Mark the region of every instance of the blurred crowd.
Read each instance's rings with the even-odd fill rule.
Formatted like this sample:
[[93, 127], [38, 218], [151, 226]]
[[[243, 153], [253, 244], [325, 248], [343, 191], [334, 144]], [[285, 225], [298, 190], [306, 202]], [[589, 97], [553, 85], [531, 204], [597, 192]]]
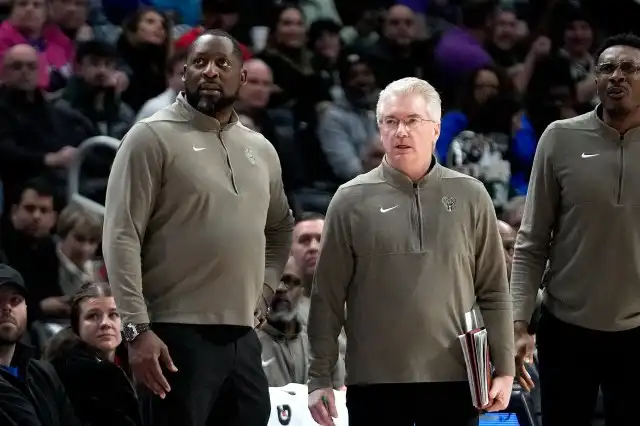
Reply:
[[[97, 135], [121, 139], [134, 123], [173, 103], [183, 84], [181, 75], [190, 43], [205, 29], [220, 28], [234, 36], [241, 44], [248, 76], [246, 85], [238, 93], [237, 111], [243, 124], [265, 135], [279, 153], [286, 193], [297, 220], [291, 261], [274, 304], [303, 315], [278, 317], [273, 321], [295, 321], [291, 328], [263, 328], [263, 346], [283, 359], [272, 365], [271, 386], [306, 382], [308, 349], [304, 340], [305, 312], [326, 209], [337, 186], [378, 165], [383, 156], [375, 114], [378, 92], [389, 83], [411, 75], [428, 80], [441, 92], [444, 110], [436, 154], [440, 163], [483, 181], [502, 220], [507, 261], [512, 254], [514, 234], [520, 223], [529, 174], [538, 138], [550, 122], [590, 111], [597, 103], [593, 53], [602, 37], [631, 30], [640, 11], [638, 2], [620, 0], [613, 12], [608, 2], [593, 0], [297, 0], [286, 2], [275, 0], [0, 0], [0, 263], [10, 264], [24, 278], [28, 310], [26, 330], [21, 337], [35, 347], [37, 359], [53, 336], [70, 326], [85, 312], [72, 302], [78, 290], [109, 281], [100, 258], [102, 221], [99, 213], [68, 202], [69, 171], [76, 163], [83, 142]], [[99, 146], [83, 157], [79, 192], [99, 205], [104, 203], [106, 183], [115, 151]], [[287, 349], [297, 338], [301, 342], [297, 352]], [[337, 370], [336, 389], [341, 387], [344, 379]], [[108, 303], [104, 315], [112, 316]]]

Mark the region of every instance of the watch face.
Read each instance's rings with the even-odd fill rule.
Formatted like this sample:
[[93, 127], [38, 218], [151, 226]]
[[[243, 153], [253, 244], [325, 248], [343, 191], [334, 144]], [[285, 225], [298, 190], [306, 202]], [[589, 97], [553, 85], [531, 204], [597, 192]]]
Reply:
[[136, 337], [138, 333], [136, 328], [134, 324], [129, 323], [125, 325], [123, 332], [125, 337], [125, 340], [130, 341], [132, 340]]

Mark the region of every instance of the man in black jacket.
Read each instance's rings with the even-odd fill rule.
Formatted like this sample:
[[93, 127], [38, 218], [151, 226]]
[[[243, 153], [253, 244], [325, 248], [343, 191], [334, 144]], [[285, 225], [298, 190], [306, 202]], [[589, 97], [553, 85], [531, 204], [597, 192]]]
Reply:
[[25, 331], [27, 323], [27, 313], [25, 300], [26, 290], [22, 277], [16, 270], [4, 264], [0, 264], [0, 419], [4, 420], [3, 416], [9, 418], [6, 424], [49, 426], [80, 426], [60, 380], [51, 364], [34, 359], [34, 354], [31, 348], [19, 343]]
[[10, 206], [16, 202], [19, 189], [25, 182], [37, 176], [44, 175], [60, 191], [65, 190], [67, 169], [76, 156], [76, 148], [85, 139], [95, 134], [91, 128], [74, 118], [80, 113], [70, 114], [52, 107], [37, 86], [38, 76], [37, 70], [38, 58], [36, 50], [29, 45], [16, 45], [7, 51], [1, 64], [2, 84], [0, 88], [0, 179], [2, 179], [5, 193], [5, 214], [8, 215]]

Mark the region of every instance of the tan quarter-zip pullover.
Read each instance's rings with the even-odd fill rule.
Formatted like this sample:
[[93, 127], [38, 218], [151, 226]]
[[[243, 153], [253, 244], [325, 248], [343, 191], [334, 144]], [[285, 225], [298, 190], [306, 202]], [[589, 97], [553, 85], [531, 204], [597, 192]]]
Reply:
[[467, 381], [463, 356], [457, 336], [464, 331], [464, 315], [478, 302], [486, 325], [494, 364], [499, 375], [514, 375], [514, 351], [511, 297], [508, 291], [505, 262], [494, 209], [488, 193], [479, 181], [436, 164], [422, 180], [416, 183], [384, 162], [379, 167], [341, 186], [331, 202], [324, 227], [323, 243], [314, 279], [308, 328], [312, 357], [309, 390], [331, 386], [330, 372], [338, 356], [338, 336], [345, 321], [345, 300], [347, 307], [346, 323], [347, 345], [347, 385], [360, 384], [459, 381]]
[[597, 109], [584, 115], [552, 123], [543, 134], [538, 145], [533, 166], [522, 224], [516, 240], [511, 281], [515, 320], [529, 321], [534, 310], [537, 292], [542, 283], [545, 287], [543, 303], [553, 315], [565, 322], [594, 330], [609, 331], [620, 331], [640, 326], [640, 166], [640, 128], [632, 129], [623, 136], [600, 120]]
[[265, 283], [274, 290], [278, 285], [289, 254], [293, 221], [282, 185], [280, 164], [275, 149], [262, 135], [241, 125], [235, 115], [229, 124], [221, 128], [218, 121], [192, 108], [181, 94], [174, 104], [137, 123], [124, 138], [115, 158], [107, 190], [103, 248], [109, 279], [124, 322], [140, 323], [157, 322], [253, 326], [255, 309]]
[[[284, 333], [268, 322], [258, 330], [257, 334], [262, 346], [262, 364], [270, 387], [279, 387], [284, 386], [290, 383], [307, 384], [309, 364], [309, 348], [308, 337], [301, 323], [296, 320], [296, 332], [290, 335]], [[332, 371], [332, 385], [334, 389], [340, 389], [344, 384], [345, 375], [344, 360], [341, 356]]]

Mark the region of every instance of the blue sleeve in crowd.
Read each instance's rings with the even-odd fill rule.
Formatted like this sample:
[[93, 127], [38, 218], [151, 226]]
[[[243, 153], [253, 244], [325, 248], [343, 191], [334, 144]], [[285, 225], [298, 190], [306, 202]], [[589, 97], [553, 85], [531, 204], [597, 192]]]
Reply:
[[468, 123], [468, 119], [464, 113], [460, 111], [452, 111], [443, 115], [441, 122], [441, 128], [440, 135], [436, 143], [436, 154], [441, 164], [445, 164], [446, 162], [447, 154], [451, 143], [455, 137], [463, 131], [464, 131]]
[[197, 26], [200, 22], [201, 0], [151, 0], [154, 6], [161, 10], [168, 11], [174, 11], [178, 13], [182, 19], [181, 23], [192, 26]]
[[524, 113], [521, 118], [520, 128], [514, 138], [512, 150], [513, 157], [513, 161], [521, 166], [518, 171], [512, 174], [511, 185], [517, 195], [526, 195], [528, 187], [528, 173], [534, 157], [537, 144], [536, 136], [533, 128], [527, 116]]
[[516, 134], [514, 140], [513, 154], [518, 161], [527, 164], [532, 164], [537, 144], [535, 132], [526, 114], [521, 115], [520, 129]]

